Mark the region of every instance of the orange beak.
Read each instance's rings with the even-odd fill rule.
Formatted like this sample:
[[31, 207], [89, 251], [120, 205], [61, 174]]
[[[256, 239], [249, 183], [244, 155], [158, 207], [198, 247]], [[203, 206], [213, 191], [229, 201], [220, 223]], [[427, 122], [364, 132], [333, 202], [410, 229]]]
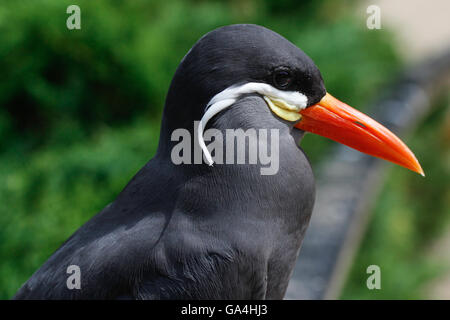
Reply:
[[394, 134], [386, 128], [374, 120], [364, 114], [342, 102], [327, 93], [318, 104], [306, 108], [301, 111], [302, 119], [295, 126], [296, 128], [326, 137], [355, 149], [364, 153], [390, 161], [420, 174], [424, 177], [424, 173], [417, 159], [408, 147]]

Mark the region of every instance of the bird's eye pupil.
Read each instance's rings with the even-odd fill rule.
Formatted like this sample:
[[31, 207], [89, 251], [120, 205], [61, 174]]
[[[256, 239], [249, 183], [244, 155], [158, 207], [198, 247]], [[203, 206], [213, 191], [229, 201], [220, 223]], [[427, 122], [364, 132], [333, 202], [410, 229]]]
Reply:
[[292, 80], [291, 75], [288, 71], [279, 71], [274, 74], [274, 83], [277, 87], [281, 88], [285, 88], [288, 87]]

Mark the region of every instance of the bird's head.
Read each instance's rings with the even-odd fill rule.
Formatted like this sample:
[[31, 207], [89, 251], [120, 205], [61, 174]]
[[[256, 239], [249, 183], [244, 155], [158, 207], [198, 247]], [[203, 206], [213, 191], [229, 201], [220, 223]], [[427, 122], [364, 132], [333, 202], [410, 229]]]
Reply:
[[[423, 175], [423, 171], [414, 155], [404, 143], [386, 128], [369, 117], [331, 96], [326, 90], [319, 70], [312, 60], [301, 50], [282, 36], [266, 28], [255, 25], [232, 25], [217, 29], [203, 36], [191, 49], [182, 60], [173, 79], [167, 98], [163, 119], [162, 139], [168, 139], [163, 135], [179, 128], [192, 128], [193, 121], [201, 119], [198, 129], [199, 143], [203, 150], [208, 163], [212, 165], [212, 159], [202, 139], [204, 129], [208, 121], [214, 117], [219, 117], [222, 111], [236, 104], [242, 98], [249, 95], [259, 95], [263, 100], [262, 107], [272, 112], [261, 112], [260, 116], [248, 119], [248, 123], [281, 121], [288, 124], [295, 130], [310, 132], [326, 137], [368, 154], [393, 162]], [[245, 117], [245, 112], [239, 113]]]

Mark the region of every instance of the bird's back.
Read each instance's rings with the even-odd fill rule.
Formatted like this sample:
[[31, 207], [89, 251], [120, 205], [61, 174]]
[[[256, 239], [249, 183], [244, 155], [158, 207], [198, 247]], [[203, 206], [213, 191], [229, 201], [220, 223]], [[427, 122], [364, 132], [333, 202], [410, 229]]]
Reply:
[[[248, 233], [248, 222], [219, 221], [215, 217], [226, 218], [227, 213], [223, 210], [201, 201], [201, 193], [192, 191], [209, 179], [205, 177], [185, 181], [176, 175], [176, 171], [171, 175], [162, 174], [162, 164], [155, 160], [148, 163], [133, 179], [116, 199], [74, 233], [32, 276], [17, 292], [13, 299], [221, 299], [264, 298], [267, 290], [265, 263], [266, 256], [258, 251], [263, 245], [244, 249], [235, 233]], [[80, 272], [80, 288], [69, 288], [68, 283], [71, 274], [68, 270], [69, 266], [76, 266]], [[177, 181], [184, 181], [180, 186]]]

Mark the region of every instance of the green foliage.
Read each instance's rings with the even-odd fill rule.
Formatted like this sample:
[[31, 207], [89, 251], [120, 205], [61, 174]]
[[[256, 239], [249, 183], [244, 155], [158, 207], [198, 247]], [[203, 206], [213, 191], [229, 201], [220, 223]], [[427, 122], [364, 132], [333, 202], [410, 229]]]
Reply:
[[[426, 178], [414, 174], [399, 167], [394, 169], [383, 189], [374, 211], [374, 216], [358, 254], [343, 295], [343, 299], [415, 299], [426, 298], [423, 294], [424, 284], [448, 269], [442, 261], [433, 261], [430, 257], [429, 249], [432, 245], [432, 241], [439, 237], [448, 227], [450, 223], [450, 190], [448, 186], [450, 179], [450, 141], [449, 137], [450, 129], [450, 115], [447, 101], [439, 106], [423, 123], [417, 130], [420, 134], [416, 135], [408, 143], [412, 149], [417, 154], [426, 174]], [[366, 267], [372, 264], [380, 265], [382, 286], [381, 290], [368, 290], [366, 286]]]
[[[321, 70], [328, 90], [336, 96], [356, 107], [362, 106], [395, 71], [399, 62], [391, 44], [390, 34], [383, 30], [374, 32], [366, 29], [364, 18], [345, 15], [350, 9], [348, 1], [259, 1], [196, 1], [192, 0], [152, 1], [143, 0], [115, 1], [21, 0], [23, 1], [0, 1], [0, 182], [0, 290], [0, 298], [10, 298], [17, 289], [67, 237], [115, 197], [133, 175], [155, 152], [158, 137], [160, 117], [170, 80], [179, 62], [188, 50], [204, 33], [223, 25], [235, 23], [254, 23], [266, 26], [284, 35], [313, 58]], [[305, 138], [303, 146], [314, 163], [318, 161], [330, 142], [312, 135]], [[81, 9], [81, 30], [67, 30], [66, 25], [66, 7], [77, 3]]]

